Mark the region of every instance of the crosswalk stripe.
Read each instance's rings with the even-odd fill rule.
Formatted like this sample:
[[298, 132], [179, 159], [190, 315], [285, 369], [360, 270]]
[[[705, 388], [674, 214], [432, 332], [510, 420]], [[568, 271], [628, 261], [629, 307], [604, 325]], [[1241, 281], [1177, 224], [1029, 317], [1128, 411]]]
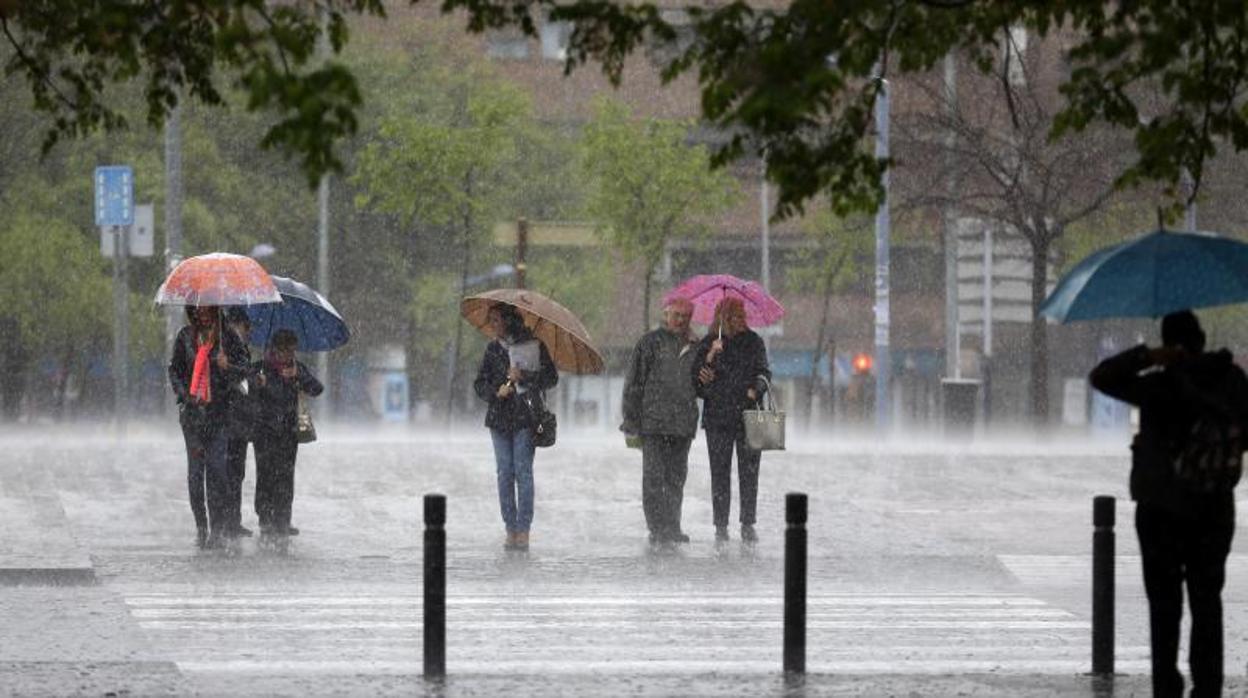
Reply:
[[[783, 598], [767, 595], [713, 594], [690, 596], [668, 593], [631, 595], [462, 595], [448, 597], [448, 670], [472, 673], [621, 673], [775, 672], [781, 648]], [[181, 589], [146, 589], [123, 596], [135, 622], [171, 650], [180, 668], [188, 672], [418, 673], [423, 610], [421, 596], [392, 588], [367, 590], [357, 594], [286, 594], [262, 590], [199, 594]], [[848, 673], [966, 672], [971, 671], [1062, 673], [1088, 671], [1090, 622], [1040, 599], [1014, 594], [938, 593], [854, 593], [812, 594], [807, 601], [808, 670]], [[1118, 649], [1119, 668], [1147, 662], [1146, 646]], [[552, 635], [563, 643], [546, 644], [536, 638]]]
[[[723, 660], [699, 660], [676, 659], [589, 661], [549, 659], [518, 662], [505, 660], [458, 660], [448, 657], [447, 671], [451, 673], [490, 675], [508, 675], [539, 674], [544, 675], [601, 674], [646, 675], [716, 673], [725, 674], [768, 674], [778, 672], [779, 659], [734, 660], [729, 664]], [[807, 661], [807, 671], [811, 673], [862, 674], [1017, 673], [1075, 674], [1089, 671], [1089, 662], [1074, 659], [970, 660], [929, 660], [884, 659], [880, 660]], [[423, 668], [419, 661], [348, 661], [337, 660], [293, 661], [280, 659], [271, 661], [249, 660], [226, 660], [216, 661], [190, 660], [177, 662], [179, 670], [190, 673], [333, 674], [419, 674]], [[1150, 665], [1148, 660], [1116, 661], [1116, 671], [1136, 673], [1146, 672]]]

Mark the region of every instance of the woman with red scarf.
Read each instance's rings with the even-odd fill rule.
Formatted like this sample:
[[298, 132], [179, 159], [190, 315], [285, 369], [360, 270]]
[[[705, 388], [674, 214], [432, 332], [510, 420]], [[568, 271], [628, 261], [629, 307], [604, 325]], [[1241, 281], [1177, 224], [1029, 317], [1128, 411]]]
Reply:
[[307, 367], [296, 359], [298, 344], [297, 337], [291, 330], [283, 329], [274, 333], [264, 359], [255, 365], [259, 387], [256, 393], [258, 418], [254, 428], [254, 445], [256, 457], [256, 480], [255, 505], [262, 537], [269, 539], [299, 534], [298, 529], [290, 525], [294, 488], [294, 471], [298, 447], [297, 434], [299, 399], [301, 394], [314, 397], [323, 393], [323, 386]]
[[247, 374], [246, 350], [233, 332], [222, 332], [220, 308], [214, 306], [186, 307], [188, 324], [178, 332], [167, 374], [179, 405], [179, 417], [188, 457], [188, 494], [197, 529], [197, 546], [202, 547], [217, 547], [234, 534], [228, 498], [227, 449], [228, 394]]

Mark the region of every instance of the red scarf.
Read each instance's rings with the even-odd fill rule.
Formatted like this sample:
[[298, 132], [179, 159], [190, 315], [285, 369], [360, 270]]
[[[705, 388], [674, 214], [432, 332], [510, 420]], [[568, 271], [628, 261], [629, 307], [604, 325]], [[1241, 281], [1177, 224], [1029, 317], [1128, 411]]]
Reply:
[[209, 355], [213, 346], [213, 342], [206, 342], [198, 346], [196, 353], [190, 385], [190, 394], [205, 403], [211, 402], [210, 372], [211, 372]]

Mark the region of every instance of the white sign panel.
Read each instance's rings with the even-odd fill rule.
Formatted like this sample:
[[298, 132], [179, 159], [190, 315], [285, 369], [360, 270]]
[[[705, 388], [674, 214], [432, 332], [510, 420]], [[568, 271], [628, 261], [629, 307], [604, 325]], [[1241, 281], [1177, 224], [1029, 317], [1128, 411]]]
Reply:
[[[127, 228], [116, 228], [118, 233], [126, 233], [128, 237], [128, 246], [130, 257], [151, 257], [154, 253], [154, 204], [149, 204], [135, 206], [133, 214], [134, 221], [132, 225]], [[110, 258], [114, 255], [115, 243], [119, 236], [110, 229], [101, 229], [101, 251], [104, 257]]]

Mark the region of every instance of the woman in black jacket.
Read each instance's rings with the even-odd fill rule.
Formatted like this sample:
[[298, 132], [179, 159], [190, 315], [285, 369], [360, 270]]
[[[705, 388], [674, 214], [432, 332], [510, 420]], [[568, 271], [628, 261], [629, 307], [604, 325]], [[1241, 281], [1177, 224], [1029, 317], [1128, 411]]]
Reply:
[[755, 529], [757, 492], [761, 454], [746, 445], [742, 412], [756, 405], [766, 390], [771, 377], [764, 342], [760, 336], [747, 327], [744, 303], [739, 298], [726, 297], [717, 305], [714, 323], [698, 347], [694, 362], [699, 396], [703, 398], [702, 426], [706, 433], [711, 474], [713, 515], [717, 541], [728, 541], [727, 529], [731, 502], [731, 469], [734, 443], [736, 450], [739, 476], [741, 537], [744, 542], [757, 542]]
[[168, 370], [170, 384], [176, 396], [188, 463], [188, 495], [197, 530], [196, 544], [200, 547], [215, 547], [236, 534], [230, 507], [227, 462], [229, 396], [247, 372], [246, 349], [232, 331], [223, 331], [220, 308], [212, 306], [188, 307], [186, 311], [188, 324], [180, 330], [175, 340]]
[[298, 447], [297, 432], [300, 394], [316, 397], [323, 392], [323, 386], [307, 367], [296, 359], [298, 344], [296, 334], [284, 328], [274, 333], [264, 359], [255, 365], [258, 387], [255, 394], [257, 417], [253, 433], [256, 462], [255, 506], [262, 537], [268, 538], [298, 535], [299, 530], [290, 525], [294, 488], [294, 473]]
[[488, 343], [474, 386], [475, 393], [488, 404], [485, 425], [490, 429], [495, 455], [500, 508], [507, 535], [505, 548], [509, 550], [527, 550], [534, 507], [533, 463], [535, 452], [532, 432], [535, 422], [533, 406], [544, 404], [544, 391], [558, 384], [558, 373], [546, 347], [528, 330], [519, 312], [509, 305], [497, 304], [488, 313], [489, 326], [496, 339]]

